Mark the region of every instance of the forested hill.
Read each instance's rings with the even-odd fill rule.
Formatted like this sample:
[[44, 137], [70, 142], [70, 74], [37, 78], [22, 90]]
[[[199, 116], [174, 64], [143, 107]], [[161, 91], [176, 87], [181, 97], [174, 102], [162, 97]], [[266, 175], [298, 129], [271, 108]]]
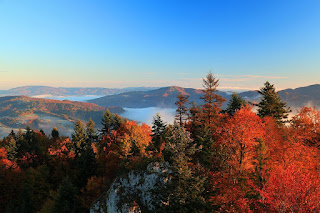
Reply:
[[[6, 132], [13, 128], [24, 128], [29, 126], [35, 129], [44, 129], [45, 131], [49, 131], [56, 126], [64, 133], [68, 134], [73, 128], [75, 121], [79, 119], [85, 121], [89, 120], [90, 117], [99, 125], [103, 114], [107, 108], [90, 103], [67, 101], [61, 101], [27, 97], [25, 96], [8, 96], [6, 97], [0, 97], [0, 135], [2, 130]], [[110, 107], [110, 111], [114, 113], [121, 113], [125, 110], [119, 107]]]
[[[189, 100], [190, 102], [194, 101], [198, 104], [202, 104], [202, 100], [199, 98], [203, 95], [200, 89], [185, 88], [174, 86], [170, 86], [148, 91], [141, 91], [129, 92], [113, 95], [107, 96], [87, 101], [104, 107], [111, 106], [116, 106], [132, 108], [157, 107], [175, 107], [175, 103], [177, 100], [177, 95], [181, 93], [190, 96]], [[280, 97], [283, 101], [287, 102], [288, 106], [295, 107], [299, 107], [311, 105], [313, 106], [320, 107], [320, 84], [303, 87], [292, 89], [288, 89], [282, 90], [278, 93]], [[240, 96], [248, 101], [254, 101], [258, 102], [261, 97], [257, 91], [248, 91], [239, 93]], [[229, 101], [232, 93], [228, 92], [219, 91], [217, 93]], [[225, 102], [225, 106], [227, 102]]]
[[[177, 87], [178, 86], [173, 86], [169, 87], [165, 87], [154, 90], [146, 91], [141, 91], [129, 92], [115, 95], [107, 96], [87, 101], [98, 105], [107, 107], [110, 106], [116, 106], [132, 108], [157, 107], [175, 107], [175, 103], [177, 100], [177, 95], [181, 93], [185, 95], [189, 95], [190, 96], [189, 100], [190, 102], [194, 101], [198, 104], [202, 103], [202, 100], [200, 98], [203, 94], [202, 90], [198, 89]], [[219, 90], [218, 94], [227, 99], [230, 96], [226, 93]]]
[[24, 87], [19, 87], [7, 90], [0, 90], [0, 96], [20, 95], [31, 96], [41, 96], [45, 95], [58, 96], [82, 96], [91, 95], [100, 96], [116, 94], [132, 91], [143, 91], [155, 89], [154, 87], [139, 87], [117, 88], [98, 88], [100, 87], [93, 88], [89, 88], [81, 87], [77, 88], [69, 87], [71, 88], [65, 87], [60, 87], [38, 86], [22, 86]]

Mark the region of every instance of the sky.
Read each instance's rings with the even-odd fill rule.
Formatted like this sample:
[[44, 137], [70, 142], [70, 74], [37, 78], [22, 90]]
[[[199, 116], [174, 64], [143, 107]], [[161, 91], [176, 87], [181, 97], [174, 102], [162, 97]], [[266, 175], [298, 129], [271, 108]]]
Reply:
[[267, 79], [278, 89], [293, 88], [320, 83], [320, 1], [316, 0], [203, 0], [185, 1], [173, 0], [59, 0], [0, 0], [0, 89], [7, 89], [19, 86], [32, 85], [41, 85], [63, 87], [113, 87], [150, 86], [155, 87], [172, 85], [196, 88], [202, 88], [202, 80], [210, 70], [220, 81], [220, 90], [242, 90], [259, 89]]

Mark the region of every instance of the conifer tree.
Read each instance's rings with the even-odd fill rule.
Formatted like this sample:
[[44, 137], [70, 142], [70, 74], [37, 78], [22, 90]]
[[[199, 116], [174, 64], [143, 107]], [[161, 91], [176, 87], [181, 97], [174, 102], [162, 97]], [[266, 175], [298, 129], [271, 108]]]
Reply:
[[163, 143], [163, 135], [167, 125], [166, 124], [161, 118], [160, 114], [158, 113], [153, 117], [152, 128], [152, 142], [153, 142], [151, 146], [152, 146], [152, 149], [158, 152], [160, 151], [161, 144]]
[[72, 135], [72, 142], [74, 143], [74, 147], [76, 155], [80, 155], [81, 153], [85, 148], [87, 143], [87, 139], [84, 126], [83, 126], [81, 121], [79, 120], [78, 120], [75, 125], [74, 129], [74, 133]]
[[275, 87], [267, 81], [264, 85], [264, 87], [260, 89], [261, 90], [257, 92], [262, 95], [262, 98], [258, 105], [257, 103], [258, 109], [258, 115], [261, 117], [272, 116], [279, 124], [284, 123], [285, 123], [287, 118], [288, 118], [288, 114], [290, 111], [290, 109], [287, 109], [286, 103], [281, 101], [280, 97], [278, 96], [278, 92], [275, 91]]
[[73, 213], [77, 212], [78, 207], [77, 203], [76, 194], [76, 189], [68, 177], [66, 177], [62, 182], [60, 187], [59, 187], [57, 196], [54, 203], [53, 213]]
[[95, 126], [95, 122], [90, 118], [86, 125], [86, 137], [88, 141], [89, 144], [91, 144], [91, 143], [96, 141], [97, 135], [96, 137]]
[[8, 159], [12, 161], [16, 161], [17, 159], [17, 155], [18, 147], [16, 141], [13, 137], [10, 137], [9, 140], [8, 144], [5, 147], [5, 148], [7, 152]]
[[101, 121], [102, 127], [102, 129], [100, 131], [102, 135], [104, 135], [109, 134], [107, 133], [111, 130], [112, 120], [112, 113], [108, 110], [110, 109], [107, 109], [102, 118], [102, 123]]
[[229, 102], [226, 110], [223, 111], [227, 113], [230, 115], [234, 115], [234, 113], [238, 110], [240, 110], [243, 106], [247, 105], [247, 102], [240, 96], [236, 93], [233, 93], [230, 101]]
[[186, 121], [188, 117], [188, 109], [186, 105], [188, 104], [188, 100], [189, 96], [181, 93], [177, 96], [178, 100], [175, 103], [177, 107], [176, 112], [175, 120], [181, 125], [184, 126]]
[[51, 135], [53, 139], [53, 140], [57, 140], [59, 137], [59, 132], [57, 128], [55, 127], [54, 127], [51, 133]]
[[204, 100], [204, 104], [202, 106], [202, 118], [206, 125], [212, 127], [216, 121], [218, 115], [221, 110], [222, 103], [226, 100], [221, 96], [217, 94], [216, 95], [217, 89], [219, 85], [219, 79], [216, 79], [210, 71], [209, 73], [204, 80], [203, 78], [203, 83], [204, 91], [203, 89], [204, 95], [200, 98]]
[[178, 124], [176, 122], [173, 126], [169, 126], [166, 135], [166, 143], [164, 153], [165, 160], [170, 163], [170, 169], [172, 172], [168, 182], [161, 188], [160, 186], [157, 199], [167, 204], [161, 206], [161, 208], [157, 208], [156, 212], [198, 212], [205, 211], [206, 207], [205, 199], [203, 194], [205, 190], [204, 183], [205, 185], [206, 178], [192, 168], [190, 164], [192, 160], [191, 158], [197, 150], [196, 146], [192, 143], [192, 139], [190, 137], [190, 133]]
[[118, 130], [121, 125], [124, 121], [123, 121], [122, 117], [117, 114], [115, 114], [112, 124], [112, 129], [114, 130]]

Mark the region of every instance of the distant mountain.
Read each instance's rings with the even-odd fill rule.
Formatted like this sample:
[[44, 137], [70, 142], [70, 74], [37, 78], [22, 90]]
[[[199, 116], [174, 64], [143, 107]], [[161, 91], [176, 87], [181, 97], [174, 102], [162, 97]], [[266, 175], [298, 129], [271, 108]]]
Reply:
[[[202, 100], [200, 98], [203, 94], [202, 90], [198, 89], [176, 87], [175, 85], [170, 87], [165, 87], [153, 90], [145, 91], [128, 92], [114, 95], [107, 96], [95, 99], [89, 100], [88, 102], [97, 104], [98, 105], [106, 107], [109, 106], [115, 106], [131, 108], [159, 107], [166, 107], [168, 108], [175, 107], [175, 103], [177, 100], [177, 95], [182, 92], [182, 93], [190, 96], [190, 101], [194, 101], [198, 104], [202, 104]], [[288, 89], [279, 91], [279, 95], [283, 101], [287, 102], [287, 105], [294, 108], [309, 105], [320, 107], [320, 85], [319, 84], [293, 89]], [[239, 95], [248, 101], [254, 102], [258, 102], [262, 96], [256, 91], [247, 91], [239, 93]], [[231, 97], [231, 93], [227, 92], [220, 91], [217, 93], [229, 101]], [[223, 107], [228, 103], [226, 101]]]
[[[194, 101], [198, 104], [202, 104], [202, 100], [200, 98], [203, 94], [202, 90], [190, 88], [185, 88], [174, 86], [169, 87], [165, 87], [153, 90], [147, 91], [142, 91], [128, 92], [115, 95], [111, 95], [87, 101], [98, 105], [106, 107], [111, 106], [117, 106], [131, 108], [159, 107], [169, 108], [174, 107], [177, 100], [177, 95], [181, 93], [190, 96], [190, 102]], [[219, 91], [218, 94], [225, 98], [229, 98], [231, 96], [227, 94], [229, 93]]]
[[[102, 116], [106, 109], [107, 108], [89, 103], [66, 101], [49, 100], [47, 99], [32, 98], [24, 96], [7, 96], [5, 97], [0, 97], [0, 135], [4, 134], [11, 130], [11, 129], [24, 128], [28, 126], [35, 129], [42, 129], [46, 132], [50, 132], [53, 127], [57, 127], [62, 134], [69, 135], [74, 127], [74, 122], [79, 119], [85, 122], [91, 117], [99, 127]], [[119, 107], [110, 107], [110, 111], [114, 113], [121, 113], [125, 111]]]
[[32, 96], [50, 95], [53, 96], [82, 96], [91, 95], [100, 96], [117, 94], [125, 92], [136, 91], [146, 91], [156, 89], [156, 87], [139, 87], [117, 88], [72, 88], [60, 87], [38, 86], [22, 86], [24, 87], [19, 87], [7, 90], [0, 90], [0, 96], [15, 96], [22, 95], [31, 97]]

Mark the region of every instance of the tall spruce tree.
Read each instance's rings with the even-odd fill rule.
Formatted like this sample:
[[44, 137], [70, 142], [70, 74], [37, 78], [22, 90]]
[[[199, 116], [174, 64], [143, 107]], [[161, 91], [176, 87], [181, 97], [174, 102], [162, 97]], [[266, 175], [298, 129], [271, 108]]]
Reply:
[[76, 154], [77, 155], [81, 155], [82, 152], [85, 148], [87, 144], [87, 138], [85, 129], [81, 121], [79, 120], [78, 120], [75, 125], [74, 129], [74, 133], [72, 135], [72, 141], [74, 145], [74, 150]]
[[152, 142], [153, 142], [151, 146], [151, 150], [158, 152], [160, 151], [161, 145], [163, 142], [163, 138], [164, 132], [166, 128], [167, 124], [163, 121], [159, 113], [158, 113], [153, 117], [152, 128]]
[[113, 117], [111, 112], [107, 109], [102, 118], [102, 123], [101, 121], [102, 127], [102, 129], [100, 131], [101, 135], [105, 135], [108, 134], [111, 129]]
[[227, 113], [230, 115], [234, 115], [234, 113], [238, 110], [240, 110], [243, 106], [247, 105], [247, 102], [240, 96], [236, 93], [233, 93], [230, 101], [229, 102], [227, 107], [226, 110], [223, 111]]
[[223, 97], [217, 94], [217, 88], [219, 85], [219, 79], [217, 79], [213, 76], [212, 72], [209, 72], [205, 79], [203, 79], [203, 83], [204, 91], [203, 89], [204, 95], [200, 98], [203, 99], [204, 103], [202, 106], [202, 118], [205, 124], [211, 127], [216, 123], [216, 120], [221, 109], [222, 104], [226, 101]]
[[88, 141], [88, 143], [90, 143], [91, 145], [91, 143], [96, 141], [97, 137], [95, 129], [95, 122], [90, 118], [86, 125], [86, 137]]
[[264, 85], [264, 87], [260, 89], [261, 90], [257, 92], [262, 95], [262, 97], [261, 101], [257, 104], [258, 108], [258, 114], [261, 118], [262, 117], [270, 116], [277, 120], [278, 124], [285, 123], [287, 118], [288, 118], [288, 114], [291, 110], [289, 108], [287, 109], [286, 103], [281, 101], [280, 97], [278, 96], [278, 92], [275, 91], [275, 87], [267, 81]]
[[188, 106], [187, 108], [188, 100], [189, 96], [181, 93], [177, 96], [178, 99], [175, 103], [176, 107], [177, 106], [175, 119], [180, 125], [184, 126], [186, 121], [188, 118]]
[[156, 212], [205, 212], [206, 208], [206, 200], [204, 196], [205, 189], [204, 185], [205, 185], [206, 178], [202, 175], [190, 165], [192, 158], [191, 158], [197, 150], [190, 137], [190, 133], [178, 124], [176, 122], [173, 126], [169, 126], [166, 135], [166, 143], [164, 153], [165, 161], [169, 162], [171, 171], [169, 181], [161, 187], [159, 187], [159, 193], [156, 192], [156, 197], [157, 203], [166, 203], [156, 208]]

